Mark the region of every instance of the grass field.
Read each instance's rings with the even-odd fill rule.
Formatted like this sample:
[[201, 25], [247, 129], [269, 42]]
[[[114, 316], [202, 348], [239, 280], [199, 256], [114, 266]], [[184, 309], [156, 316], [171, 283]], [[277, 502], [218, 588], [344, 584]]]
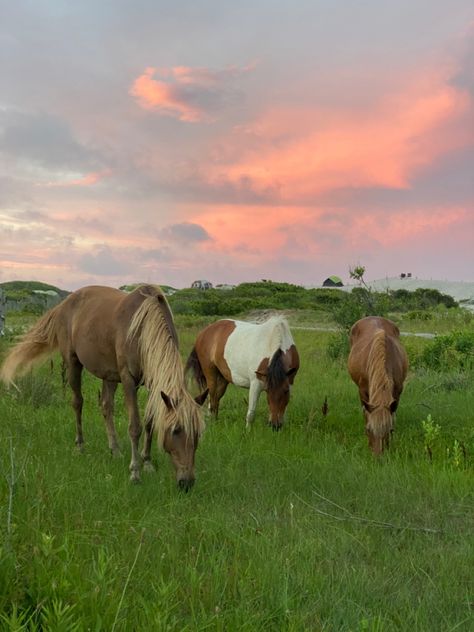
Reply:
[[[424, 369], [411, 370], [399, 410], [394, 443], [383, 459], [375, 460], [368, 451], [356, 389], [348, 377], [343, 359], [331, 360], [325, 352], [331, 333], [297, 328], [293, 333], [302, 359], [283, 431], [275, 434], [266, 426], [266, 402], [262, 396], [253, 429], [245, 432], [246, 391], [230, 387], [222, 403], [219, 421], [210, 421], [197, 453], [197, 484], [189, 494], [178, 493], [168, 456], [154, 452], [157, 473], [144, 475], [141, 486], [128, 483], [129, 442], [121, 392], [117, 399], [117, 426], [126, 457], [114, 460], [108, 453], [105, 431], [97, 404], [98, 381], [88, 375], [85, 380], [84, 430], [86, 453], [77, 455], [74, 446], [74, 427], [69, 390], [63, 391], [57, 362], [52, 373], [48, 364], [23, 381], [21, 394], [0, 389], [0, 531], [0, 630], [155, 630], [160, 631], [367, 630], [473, 630], [474, 414], [473, 371], [442, 373]], [[177, 321], [184, 355], [190, 350], [197, 329], [190, 318]], [[405, 338], [409, 354], [416, 355], [428, 340]], [[329, 410], [325, 418], [320, 409], [327, 395]]]

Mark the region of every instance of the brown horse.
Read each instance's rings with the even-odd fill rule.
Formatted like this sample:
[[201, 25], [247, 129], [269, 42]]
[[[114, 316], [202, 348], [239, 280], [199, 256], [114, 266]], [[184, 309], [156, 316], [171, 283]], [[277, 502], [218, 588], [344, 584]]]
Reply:
[[193, 350], [187, 361], [186, 371], [192, 370], [199, 385], [203, 388], [207, 385], [210, 396], [210, 411], [217, 417], [220, 400], [224, 394], [229, 383], [249, 389], [249, 402], [246, 420], [248, 428], [254, 418], [258, 398], [262, 390], [266, 390], [269, 409], [269, 423], [275, 431], [282, 427], [285, 411], [289, 401], [290, 389], [299, 367], [299, 356], [286, 320], [278, 315], [260, 324], [231, 320], [220, 320], [208, 326], [198, 334]]
[[76, 444], [80, 450], [83, 446], [81, 377], [83, 368], [102, 380], [101, 406], [108, 436], [109, 447], [113, 454], [120, 454], [113, 418], [115, 392], [119, 381], [123, 386], [129, 421], [129, 434], [131, 442], [131, 481], [139, 481], [141, 461], [137, 446], [142, 432], [137, 401], [137, 388], [143, 383], [149, 392], [145, 415], [146, 438], [142, 455], [146, 469], [152, 469], [150, 454], [153, 430], [157, 430], [158, 442], [171, 457], [179, 487], [187, 491], [194, 484], [194, 458], [199, 438], [204, 428], [200, 407], [208, 392], [193, 400], [185, 386], [184, 373], [178, 347], [178, 339], [170, 309], [160, 288], [146, 284], [128, 294], [113, 288], [93, 286], [83, 288], [71, 294], [61, 303], [46, 313], [8, 354], [0, 373], [0, 378], [10, 384], [16, 374], [25, 373], [31, 366], [56, 350], [61, 353], [67, 372], [67, 378], [73, 392], [72, 404], [76, 418]]
[[400, 334], [398, 327], [388, 319], [370, 316], [357, 321], [353, 326], [350, 333], [350, 344], [351, 348], [348, 360], [348, 369], [351, 377], [358, 387], [364, 414], [369, 445], [375, 455], [381, 454], [388, 445], [394, 422], [394, 415], [397, 409], [408, 367], [407, 355], [399, 340]]

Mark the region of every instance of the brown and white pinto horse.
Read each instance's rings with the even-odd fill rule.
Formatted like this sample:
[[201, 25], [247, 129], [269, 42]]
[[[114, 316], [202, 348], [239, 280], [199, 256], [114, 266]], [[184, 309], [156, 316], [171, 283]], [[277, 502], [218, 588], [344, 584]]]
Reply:
[[299, 368], [299, 356], [286, 320], [280, 316], [275, 316], [260, 324], [231, 320], [220, 320], [208, 326], [198, 334], [194, 347], [187, 361], [186, 370], [192, 370], [196, 380], [201, 387], [209, 389], [211, 412], [217, 417], [220, 400], [224, 394], [229, 383], [249, 389], [249, 402], [246, 420], [247, 428], [254, 419], [258, 398], [262, 390], [266, 390], [269, 409], [269, 423], [274, 430], [279, 430], [283, 424], [285, 411], [289, 401], [290, 389]]
[[402, 391], [408, 368], [408, 360], [406, 352], [399, 340], [400, 334], [398, 327], [390, 320], [380, 317], [369, 316], [356, 322], [350, 331], [350, 344], [351, 348], [348, 360], [348, 369], [351, 377], [358, 387], [364, 414], [369, 445], [376, 456], [382, 453], [389, 443], [390, 435], [393, 429], [394, 417]]
[[153, 428], [157, 431], [159, 444], [168, 452], [175, 468], [178, 486], [186, 491], [194, 482], [194, 456], [204, 424], [199, 406], [204, 401], [207, 391], [194, 401], [185, 386], [184, 371], [178, 348], [178, 340], [170, 309], [160, 288], [146, 284], [128, 294], [112, 288], [97, 286], [85, 287], [71, 294], [61, 303], [46, 313], [8, 354], [0, 372], [0, 378], [10, 384], [16, 374], [23, 374], [34, 364], [57, 350], [61, 353], [73, 395], [72, 403], [76, 417], [76, 446], [83, 448], [81, 375], [84, 368], [103, 381], [100, 401], [112, 454], [120, 454], [113, 418], [115, 392], [118, 384], [122, 382], [129, 419], [129, 432], [132, 452], [130, 466], [131, 480], [139, 481], [141, 460], [138, 451], [139, 439], [142, 431], [137, 402], [137, 388], [143, 383], [148, 390], [148, 401], [145, 414], [146, 422], [146, 439], [142, 455], [145, 465], [152, 469], [150, 456]]

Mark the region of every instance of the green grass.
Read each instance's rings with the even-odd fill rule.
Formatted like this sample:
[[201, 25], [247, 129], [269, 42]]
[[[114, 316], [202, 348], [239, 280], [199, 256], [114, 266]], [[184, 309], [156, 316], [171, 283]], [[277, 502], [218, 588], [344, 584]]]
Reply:
[[[106, 436], [97, 403], [98, 380], [86, 375], [84, 417], [85, 453], [79, 456], [74, 449], [74, 427], [69, 391], [62, 391], [58, 364], [45, 366], [22, 382], [22, 394], [0, 390], [0, 532], [0, 630], [237, 630], [252, 631], [348, 630], [471, 630], [473, 611], [473, 514], [474, 390], [472, 373], [443, 374], [424, 369], [411, 372], [400, 406], [394, 443], [389, 453], [377, 461], [368, 452], [355, 385], [351, 383], [343, 361], [329, 361], [326, 351], [329, 336], [326, 332], [294, 330], [302, 360], [282, 433], [273, 433], [266, 426], [266, 399], [262, 396], [253, 430], [245, 432], [246, 391], [230, 387], [223, 401], [219, 421], [210, 421], [197, 452], [197, 484], [189, 494], [178, 493], [168, 456], [154, 451], [157, 473], [144, 475], [141, 486], [128, 483], [129, 442], [121, 392], [117, 399], [117, 427], [126, 458], [114, 459], [108, 455]], [[440, 428], [430, 459], [421, 422], [429, 413]], [[183, 355], [190, 350], [197, 327], [179, 325]], [[416, 354], [428, 342], [421, 339], [406, 339], [409, 354]], [[466, 456], [456, 462], [451, 455], [455, 439], [465, 447]], [[327, 395], [329, 410], [325, 418], [320, 409]]]

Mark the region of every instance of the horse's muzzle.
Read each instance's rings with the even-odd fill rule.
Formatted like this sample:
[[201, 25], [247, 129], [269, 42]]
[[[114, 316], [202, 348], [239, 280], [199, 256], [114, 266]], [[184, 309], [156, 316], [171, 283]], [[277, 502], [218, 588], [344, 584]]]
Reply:
[[283, 424], [281, 423], [274, 423], [270, 422], [269, 424], [274, 432], [279, 432], [282, 428]]
[[179, 479], [177, 483], [180, 490], [185, 492], [187, 493], [193, 486], [195, 482], [195, 481], [194, 477], [193, 479]]

